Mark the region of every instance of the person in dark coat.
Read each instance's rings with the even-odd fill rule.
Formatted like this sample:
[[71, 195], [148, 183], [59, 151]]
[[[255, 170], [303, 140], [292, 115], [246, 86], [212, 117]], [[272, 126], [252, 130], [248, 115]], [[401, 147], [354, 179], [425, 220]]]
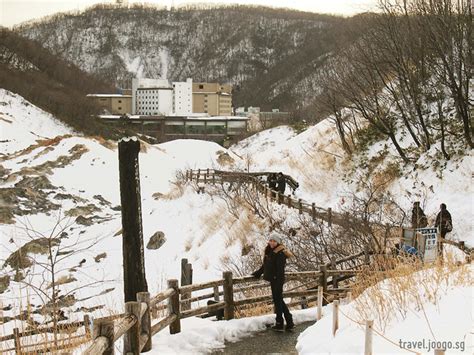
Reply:
[[[272, 329], [279, 331], [288, 330], [288, 331], [294, 328], [293, 318], [288, 308], [283, 299], [283, 285], [285, 281], [285, 273], [286, 259], [292, 257], [292, 253], [289, 251], [281, 244], [282, 240], [282, 236], [275, 232], [270, 234], [268, 241], [268, 244], [265, 250], [262, 266], [252, 274], [254, 277], [259, 278], [263, 275], [264, 280], [269, 281], [271, 286], [272, 295], [276, 317], [276, 322]], [[284, 326], [283, 315], [286, 322], [286, 329]]]
[[276, 188], [277, 181], [276, 180], [276, 174], [274, 173], [270, 173], [268, 176], [267, 180], [269, 188], [272, 190], [275, 190]]
[[427, 217], [426, 216], [423, 210], [420, 206], [420, 202], [416, 201], [413, 206], [411, 219], [412, 227], [412, 228], [416, 229], [419, 228], [423, 228], [427, 227], [428, 223]]
[[284, 194], [286, 187], [286, 181], [285, 177], [282, 172], [279, 172], [277, 178], [277, 191], [283, 195], [285, 195]]
[[[444, 239], [447, 233], [451, 232], [453, 227], [452, 226], [452, 219], [451, 215], [447, 209], [447, 208], [446, 204], [442, 203], [440, 206], [440, 211], [437, 216], [436, 219], [434, 227], [437, 227], [440, 233], [442, 239], [443, 238]], [[443, 245], [440, 241], [438, 244], [438, 253], [441, 257], [443, 254]]]

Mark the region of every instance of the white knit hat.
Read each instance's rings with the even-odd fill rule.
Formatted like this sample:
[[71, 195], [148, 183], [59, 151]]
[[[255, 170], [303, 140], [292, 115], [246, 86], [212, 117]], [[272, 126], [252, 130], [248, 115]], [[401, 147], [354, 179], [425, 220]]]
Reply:
[[280, 233], [274, 232], [272, 232], [268, 238], [268, 240], [272, 240], [276, 241], [279, 244], [283, 243], [282, 242], [283, 237]]

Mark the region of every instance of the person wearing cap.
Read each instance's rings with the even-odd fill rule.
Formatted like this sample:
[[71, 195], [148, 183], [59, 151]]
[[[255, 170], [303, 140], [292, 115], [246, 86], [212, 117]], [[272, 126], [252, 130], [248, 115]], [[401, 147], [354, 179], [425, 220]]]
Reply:
[[[273, 231], [268, 238], [268, 244], [265, 249], [262, 266], [252, 274], [254, 277], [259, 278], [263, 275], [263, 279], [270, 282], [276, 317], [276, 324], [271, 328], [278, 331], [282, 331], [285, 329], [289, 331], [294, 328], [293, 318], [288, 308], [283, 299], [283, 285], [285, 281], [285, 268], [287, 259], [294, 255], [282, 245], [282, 235]], [[286, 329], [284, 326], [283, 315], [286, 322]]]

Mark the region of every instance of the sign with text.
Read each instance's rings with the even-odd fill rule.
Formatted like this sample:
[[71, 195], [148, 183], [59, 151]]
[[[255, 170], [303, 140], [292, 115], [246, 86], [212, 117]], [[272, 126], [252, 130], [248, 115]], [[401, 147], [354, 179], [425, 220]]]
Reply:
[[438, 253], [437, 241], [438, 229], [436, 228], [420, 228], [415, 230], [419, 235], [419, 245], [421, 254], [424, 262], [432, 262], [436, 260]]

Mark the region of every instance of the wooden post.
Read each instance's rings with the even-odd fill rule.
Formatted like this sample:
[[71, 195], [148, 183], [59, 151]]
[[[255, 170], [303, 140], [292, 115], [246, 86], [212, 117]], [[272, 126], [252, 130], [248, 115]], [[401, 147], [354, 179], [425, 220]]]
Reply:
[[186, 183], [189, 179], [188, 177], [189, 171], [190, 170], [186, 170], [185, 177], [185, 178]]
[[331, 227], [332, 225], [332, 209], [330, 208], [328, 208], [328, 226]]
[[220, 298], [219, 292], [219, 288], [218, 286], [214, 286], [213, 290], [214, 292], [214, 300], [217, 302], [219, 302]]
[[201, 172], [199, 168], [198, 171], [196, 180], [196, 182], [199, 182]]
[[316, 218], [315, 203], [312, 203], [312, 216], [313, 222]]
[[84, 325], [84, 329], [86, 337], [89, 338], [91, 337], [90, 324], [90, 316], [87, 314], [85, 314], [83, 318]]
[[320, 265], [320, 271], [322, 274], [320, 277], [320, 281], [319, 283], [322, 287], [323, 293], [323, 305], [326, 305], [327, 303], [327, 302], [324, 298], [327, 294], [327, 269], [326, 265]]
[[366, 245], [368, 244], [364, 245], [364, 262], [365, 264], [369, 264], [370, 262], [370, 258], [368, 245]]
[[14, 344], [16, 355], [21, 355], [21, 344], [20, 340], [19, 329], [18, 328], [14, 328], [13, 330], [14, 340]]
[[302, 208], [302, 200], [300, 199], [298, 199], [299, 213], [300, 214], [302, 214], [303, 213]]
[[144, 303], [148, 306], [141, 320], [141, 325], [140, 334], [147, 334], [147, 341], [141, 351], [142, 352], [146, 352], [152, 349], [152, 344], [151, 324], [150, 305], [150, 294], [147, 292], [139, 292], [137, 295], [137, 301], [140, 303]]
[[366, 320], [365, 340], [364, 355], [371, 355], [373, 354], [372, 347], [372, 337], [373, 329], [372, 331], [373, 325], [373, 320]]
[[108, 345], [107, 349], [102, 354], [109, 355], [113, 355], [115, 347], [114, 344], [114, 320], [104, 320], [98, 319], [93, 321], [93, 338], [94, 340], [100, 337], [106, 337], [108, 341]]
[[207, 179], [208, 175], [206, 173], [204, 176], [204, 183], [206, 184], [207, 183]]
[[[188, 263], [188, 259], [184, 258], [182, 259], [181, 260], [181, 286], [190, 285], [192, 284], [192, 264]], [[181, 305], [182, 310], [188, 310], [192, 307], [191, 306], [190, 302], [186, 302]], [[190, 292], [181, 294], [181, 300], [185, 300], [191, 297], [191, 293]]]
[[175, 334], [181, 332], [180, 321], [180, 304], [179, 297], [178, 280], [174, 279], [170, 279], [168, 282], [168, 288], [174, 288], [175, 292], [169, 299], [168, 306], [169, 314], [175, 314], [177, 317], [176, 321], [170, 324], [169, 328], [170, 330], [170, 334]]
[[349, 290], [346, 294], [346, 304], [350, 303], [352, 300], [352, 292], [350, 291]]
[[128, 354], [138, 355], [140, 352], [139, 345], [140, 347], [140, 341], [141, 319], [140, 315], [141, 311], [141, 306], [139, 302], [127, 302], [125, 305], [125, 313], [134, 315], [137, 320], [131, 328], [124, 334], [123, 353]]
[[287, 206], [291, 208], [292, 206], [292, 200], [291, 195], [288, 195], [287, 198]]
[[213, 173], [212, 176], [212, 182], [215, 186], [216, 181], [215, 180], [215, 173]]
[[223, 271], [224, 285], [223, 283], [224, 297], [225, 306], [224, 311], [224, 316], [226, 320], [229, 320], [234, 318], [234, 311], [233, 288], [233, 283], [232, 272], [228, 271], [224, 272]]
[[333, 333], [333, 337], [334, 337], [339, 326], [339, 319], [338, 315], [339, 307], [339, 300], [334, 300], [333, 303], [333, 327], [332, 329]]
[[281, 204], [282, 202], [282, 194], [279, 192], [278, 191], [277, 200], [278, 204]]
[[322, 317], [322, 313], [323, 295], [323, 290], [322, 286], [318, 286], [317, 305], [317, 320], [320, 320]]
[[134, 301], [137, 293], [140, 292], [148, 291], [145, 272], [143, 238], [142, 226], [141, 205], [138, 155], [140, 150], [140, 143], [138, 139], [134, 137], [132, 138], [125, 138], [119, 141], [119, 165], [122, 220], [122, 245], [124, 277], [124, 294], [125, 302]]
[[[338, 276], [333, 274], [332, 279], [332, 284], [333, 288], [337, 288], [338, 286]], [[332, 270], [336, 270], [336, 264], [334, 256], [333, 258], [332, 256], [330, 260], [331, 262], [331, 268]]]

